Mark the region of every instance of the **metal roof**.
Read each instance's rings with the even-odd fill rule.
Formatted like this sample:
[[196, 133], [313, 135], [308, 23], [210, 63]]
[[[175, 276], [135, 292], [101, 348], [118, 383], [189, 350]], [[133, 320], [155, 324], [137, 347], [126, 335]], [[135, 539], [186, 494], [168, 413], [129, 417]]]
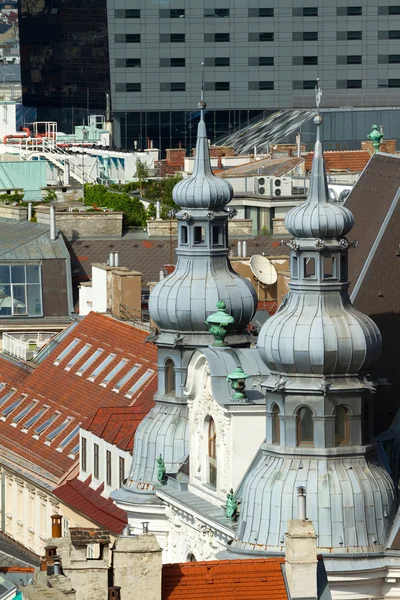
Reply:
[[69, 255], [64, 240], [60, 234], [56, 240], [50, 240], [49, 227], [45, 225], [29, 222], [31, 221], [19, 221], [12, 219], [0, 218], [0, 261], [6, 261], [15, 260], [19, 261], [49, 259], [69, 259]]

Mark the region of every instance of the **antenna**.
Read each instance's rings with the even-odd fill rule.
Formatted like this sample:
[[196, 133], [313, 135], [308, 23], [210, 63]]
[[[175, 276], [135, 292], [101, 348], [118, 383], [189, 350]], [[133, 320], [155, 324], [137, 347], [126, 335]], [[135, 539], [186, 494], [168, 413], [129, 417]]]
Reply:
[[277, 273], [275, 268], [271, 262], [264, 256], [260, 255], [253, 255], [250, 260], [250, 267], [253, 274], [256, 279], [261, 283], [266, 285], [270, 285], [274, 284], [277, 280]]

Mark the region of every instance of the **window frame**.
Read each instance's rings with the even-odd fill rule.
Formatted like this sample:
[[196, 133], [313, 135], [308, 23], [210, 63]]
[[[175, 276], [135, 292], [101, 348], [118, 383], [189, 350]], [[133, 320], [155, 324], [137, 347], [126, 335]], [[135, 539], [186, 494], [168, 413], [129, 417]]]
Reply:
[[[296, 411], [296, 446], [303, 446], [314, 447], [314, 429], [313, 412], [308, 406], [302, 405]], [[311, 418], [312, 428], [312, 440], [306, 440], [302, 439], [302, 434], [301, 430], [302, 426], [302, 422], [301, 415], [302, 411], [307, 411], [308, 416]]]
[[217, 479], [218, 475], [217, 462], [217, 435], [214, 418], [210, 417], [208, 421], [207, 434], [208, 432], [207, 457], [207, 468], [207, 483], [216, 490], [217, 487]]

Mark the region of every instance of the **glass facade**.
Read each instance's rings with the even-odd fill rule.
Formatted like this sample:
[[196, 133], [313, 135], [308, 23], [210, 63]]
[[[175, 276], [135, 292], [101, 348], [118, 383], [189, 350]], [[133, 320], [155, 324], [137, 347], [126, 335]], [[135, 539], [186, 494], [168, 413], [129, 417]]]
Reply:
[[[54, 115], [61, 114], [62, 109], [80, 109], [92, 113], [105, 109], [105, 94], [110, 88], [110, 77], [107, 28], [107, 0], [21, 0], [19, 8], [20, 39], [21, 49], [21, 74], [24, 105], [36, 107], [48, 121], [50, 114]], [[44, 108], [53, 110], [44, 114]], [[77, 111], [77, 124], [80, 115]]]

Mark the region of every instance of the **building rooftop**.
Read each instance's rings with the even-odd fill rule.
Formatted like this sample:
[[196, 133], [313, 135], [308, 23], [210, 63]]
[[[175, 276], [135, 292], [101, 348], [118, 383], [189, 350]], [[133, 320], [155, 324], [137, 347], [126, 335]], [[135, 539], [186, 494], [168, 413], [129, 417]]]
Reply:
[[25, 220], [19, 221], [14, 219], [0, 218], [0, 260], [31, 260], [60, 258], [64, 259], [68, 257], [64, 240], [62, 236], [58, 236], [57, 240], [50, 240], [49, 228], [48, 226], [35, 223]]
[[211, 599], [226, 600], [287, 600], [289, 596], [286, 587], [283, 572], [284, 558], [272, 558], [250, 559], [246, 560], [197, 562], [163, 565], [162, 576], [162, 600], [207, 600]]
[[[324, 151], [324, 155], [326, 170], [327, 173], [343, 172], [360, 173], [364, 169], [371, 157], [370, 153], [366, 150], [355, 150], [353, 151]], [[314, 152], [310, 152], [305, 155], [305, 169], [306, 173], [310, 173]]]
[[26, 366], [0, 356], [0, 453], [2, 461], [13, 468], [17, 468], [34, 479], [51, 488], [55, 487], [70, 470], [76, 465], [79, 451], [79, 427], [92, 418], [100, 406], [117, 407], [127, 407], [134, 404], [139, 413], [143, 415], [153, 406], [153, 398], [157, 385], [157, 357], [155, 345], [146, 343], [146, 332], [107, 316], [91, 313], [75, 326], [43, 361], [29, 372]]
[[112, 407], [100, 407], [96, 413], [83, 428], [84, 429], [91, 432], [105, 441], [116, 446], [120, 449], [126, 451], [131, 451], [133, 446], [133, 441], [136, 430], [142, 420], [144, 415], [148, 412], [147, 402], [144, 406]]
[[243, 177], [249, 177], [259, 175], [281, 177], [289, 173], [297, 166], [303, 163], [304, 158], [282, 156], [273, 158], [269, 156], [269, 157], [259, 160], [253, 160], [248, 163], [227, 169], [218, 173], [218, 176], [222, 178]]

